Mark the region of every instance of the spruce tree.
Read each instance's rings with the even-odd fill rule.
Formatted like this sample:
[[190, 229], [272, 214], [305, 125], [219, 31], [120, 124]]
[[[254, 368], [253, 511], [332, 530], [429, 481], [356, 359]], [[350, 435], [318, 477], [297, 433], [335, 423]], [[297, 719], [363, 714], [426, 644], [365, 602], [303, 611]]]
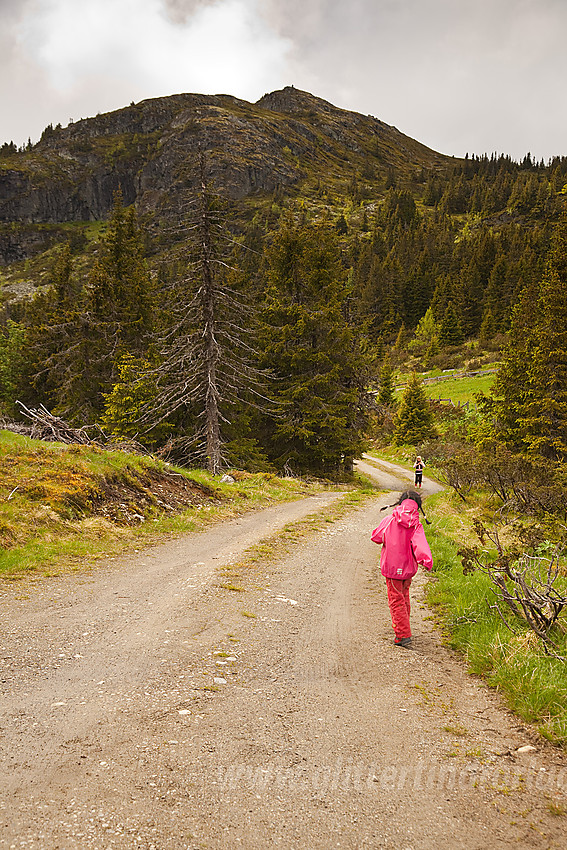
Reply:
[[24, 320], [26, 328], [25, 362], [26, 386], [20, 398], [28, 404], [42, 404], [68, 416], [70, 412], [66, 390], [68, 383], [80, 368], [74, 369], [73, 362], [77, 353], [77, 330], [80, 326], [83, 306], [79, 286], [74, 279], [70, 247], [67, 243], [56, 256], [50, 272], [48, 289], [38, 292], [24, 308]]
[[6, 414], [12, 417], [17, 411], [16, 402], [19, 397], [22, 386], [25, 360], [26, 334], [24, 326], [20, 323], [12, 320], [8, 320], [5, 328], [0, 329], [0, 410], [2, 414]]
[[380, 371], [379, 382], [379, 391], [377, 397], [378, 403], [387, 406], [394, 406], [396, 401], [394, 393], [394, 372], [389, 357], [385, 357]]
[[490, 398], [484, 402], [485, 411], [495, 424], [497, 436], [509, 447], [521, 452], [554, 460], [564, 460], [567, 456], [567, 215], [564, 215], [553, 232], [545, 273], [540, 281], [535, 281], [525, 288], [513, 312], [509, 341], [503, 353], [503, 360]]
[[521, 426], [525, 434], [524, 441], [528, 451], [555, 460], [565, 460], [567, 456], [567, 213], [554, 230], [545, 274], [542, 283], [536, 311], [535, 325], [532, 332], [533, 354], [528, 369], [530, 385], [525, 412], [521, 419]]
[[479, 341], [481, 345], [486, 346], [491, 342], [496, 333], [497, 327], [495, 319], [489, 306], [484, 312], [479, 334]]
[[73, 278], [70, 247], [66, 246], [57, 257], [52, 270], [50, 291], [39, 295], [27, 310], [28, 338], [28, 370], [39, 400], [74, 423], [87, 424], [96, 421], [104, 409], [104, 395], [110, 391], [117, 374], [116, 365], [127, 352], [140, 356], [144, 353], [152, 326], [152, 283], [146, 264], [142, 239], [133, 208], [125, 209], [117, 193], [106, 234], [99, 245], [98, 256], [90, 270], [86, 287], [82, 290]]
[[439, 345], [444, 346], [457, 345], [463, 342], [463, 334], [461, 325], [454, 301], [450, 301], [447, 305], [441, 323], [439, 331]]
[[500, 255], [493, 266], [487, 286], [485, 290], [483, 299], [485, 308], [483, 315], [483, 322], [488, 310], [492, 316], [496, 327], [501, 323], [506, 306], [505, 300], [506, 292], [507, 266], [508, 266], [505, 255]]
[[148, 448], [156, 448], [172, 430], [170, 423], [161, 423], [152, 429], [141, 429], [140, 422], [143, 411], [149, 406], [154, 405], [158, 393], [156, 375], [153, 363], [145, 359], [126, 353], [116, 365], [117, 376], [111, 391], [105, 395], [105, 406], [101, 424], [106, 433], [116, 438], [136, 439], [141, 442]]
[[299, 227], [285, 220], [267, 253], [267, 272], [269, 284], [263, 315], [263, 337], [264, 363], [274, 374], [273, 392], [280, 411], [265, 423], [268, 455], [280, 470], [287, 464], [296, 469], [323, 472], [335, 472], [349, 467], [362, 448], [366, 396], [357, 331], [349, 325], [344, 315], [345, 278], [339, 250], [333, 233], [322, 227]]
[[489, 430], [510, 449], [517, 451], [525, 450], [524, 438], [525, 434], [522, 422], [525, 417], [532, 390], [529, 375], [529, 366], [534, 356], [534, 345], [537, 339], [537, 332], [534, 327], [534, 306], [539, 300], [540, 281], [525, 287], [512, 314], [512, 323], [507, 343], [502, 354], [502, 362], [489, 396], [481, 399], [481, 407], [485, 419], [489, 425]]
[[[43, 400], [59, 415], [78, 425], [96, 422], [104, 408], [104, 393], [111, 389], [115, 362], [118, 352], [113, 330], [114, 324], [109, 317], [107, 307], [111, 300], [111, 295], [106, 293], [108, 279], [97, 260], [89, 276], [87, 290], [76, 304], [56, 301], [52, 311], [46, 313], [39, 327], [29, 329], [36, 340], [40, 358], [34, 378]], [[41, 363], [41, 354], [46, 355]]]
[[439, 333], [439, 329], [433, 313], [433, 309], [429, 307], [425, 314], [420, 320], [416, 329], [414, 337], [408, 345], [408, 349], [412, 352], [418, 355], [423, 355], [430, 349], [433, 338], [438, 339]]
[[435, 434], [434, 419], [427, 396], [425, 394], [422, 383], [415, 371], [411, 376], [401, 398], [395, 423], [394, 442], [398, 445], [418, 445]]
[[141, 354], [145, 349], [153, 324], [153, 288], [146, 262], [142, 235], [138, 226], [134, 207], [124, 208], [121, 195], [117, 192], [107, 232], [103, 241], [99, 259], [91, 273], [88, 287], [87, 312], [92, 311], [107, 348], [113, 355], [105, 366], [105, 371], [112, 374], [112, 364], [126, 352]]

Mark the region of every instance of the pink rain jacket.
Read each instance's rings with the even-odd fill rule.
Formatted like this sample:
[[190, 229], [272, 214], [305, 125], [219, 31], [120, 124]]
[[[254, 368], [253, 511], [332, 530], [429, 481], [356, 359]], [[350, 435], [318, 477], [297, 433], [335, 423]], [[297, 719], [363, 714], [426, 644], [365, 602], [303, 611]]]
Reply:
[[372, 532], [371, 539], [378, 544], [383, 544], [381, 555], [381, 574], [387, 578], [394, 579], [407, 579], [413, 577], [416, 573], [420, 564], [430, 571], [432, 567], [432, 555], [422, 526], [419, 519], [419, 510], [416, 502], [411, 499], [407, 499], [394, 508], [392, 515], [385, 517], [377, 528]]

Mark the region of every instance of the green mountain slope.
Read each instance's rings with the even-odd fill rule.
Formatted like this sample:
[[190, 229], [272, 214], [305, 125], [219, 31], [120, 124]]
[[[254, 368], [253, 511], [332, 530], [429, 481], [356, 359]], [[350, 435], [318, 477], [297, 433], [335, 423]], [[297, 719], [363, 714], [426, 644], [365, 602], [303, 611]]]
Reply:
[[389, 175], [425, 170], [429, 174], [445, 170], [452, 160], [431, 150], [375, 118], [343, 110], [306, 92], [289, 87], [264, 96], [255, 105], [227, 95], [209, 96], [186, 94], [148, 100], [113, 112], [78, 121], [65, 128], [48, 126], [37, 145], [20, 152], [5, 144], [0, 159], [0, 262], [9, 263], [29, 257], [62, 238], [62, 223], [105, 219], [112, 207], [113, 195], [120, 188], [126, 204], [135, 203], [139, 214], [168, 219], [175, 216], [197, 184], [199, 150], [207, 153], [210, 178], [221, 195], [237, 200], [267, 197], [276, 191], [300, 192], [319, 182], [341, 193], [346, 191], [348, 182], [358, 175], [374, 195], [384, 191]]

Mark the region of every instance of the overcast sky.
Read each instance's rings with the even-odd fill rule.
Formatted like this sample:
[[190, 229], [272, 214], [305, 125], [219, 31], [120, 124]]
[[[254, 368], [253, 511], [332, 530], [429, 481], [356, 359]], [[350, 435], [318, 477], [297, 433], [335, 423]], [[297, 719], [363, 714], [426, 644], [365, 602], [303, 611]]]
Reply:
[[0, 141], [36, 141], [47, 124], [63, 123], [126, 106], [133, 101], [183, 92], [226, 93], [254, 102], [266, 92], [292, 84], [342, 107], [375, 116], [443, 154], [504, 152], [521, 159], [529, 150], [537, 159], [567, 154], [567, 0], [0, 0]]

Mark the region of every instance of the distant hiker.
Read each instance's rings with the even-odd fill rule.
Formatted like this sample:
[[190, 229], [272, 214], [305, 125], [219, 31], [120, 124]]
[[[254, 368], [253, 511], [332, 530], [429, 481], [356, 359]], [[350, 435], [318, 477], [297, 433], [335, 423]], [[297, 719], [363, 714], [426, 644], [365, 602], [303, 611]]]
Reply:
[[422, 456], [418, 456], [413, 466], [415, 473], [415, 486], [421, 488], [422, 484], [423, 470], [425, 464], [421, 457]]
[[407, 490], [402, 493], [395, 505], [382, 508], [395, 507], [392, 515], [384, 518], [378, 527], [372, 532], [371, 539], [378, 544], [382, 544], [381, 559], [381, 573], [385, 577], [390, 611], [395, 637], [394, 642], [396, 646], [407, 647], [411, 645], [410, 604], [409, 591], [412, 579], [421, 565], [431, 572], [433, 562], [429, 545], [419, 518], [419, 509], [423, 514], [426, 522], [429, 523], [423, 511], [420, 494], [412, 490]]

